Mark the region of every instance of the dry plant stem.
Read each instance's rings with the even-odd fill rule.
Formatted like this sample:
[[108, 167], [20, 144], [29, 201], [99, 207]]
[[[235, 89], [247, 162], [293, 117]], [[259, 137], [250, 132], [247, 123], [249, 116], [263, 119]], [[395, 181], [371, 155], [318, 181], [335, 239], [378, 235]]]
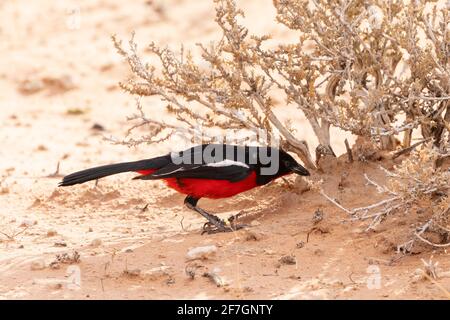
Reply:
[[[326, 194], [322, 189], [320, 193], [328, 200], [342, 210], [349, 214], [353, 217], [360, 212], [365, 212], [362, 215], [355, 217], [359, 219], [364, 219], [376, 217], [374, 218], [379, 220], [379, 216], [385, 215], [389, 213], [389, 212], [393, 210], [389, 210], [390, 208], [384, 210], [371, 215], [366, 214], [371, 210], [377, 208], [384, 205], [390, 204], [395, 201], [399, 200], [399, 196], [395, 196], [391, 198], [382, 200], [376, 203], [366, 206], [362, 207], [358, 207], [350, 210], [344, 207], [331, 197]], [[376, 186], [377, 190], [380, 192], [388, 192], [394, 195], [396, 194], [390, 191], [386, 188], [379, 185], [370, 179], [369, 179], [367, 175], [364, 175], [369, 184]]]
[[399, 211], [407, 212], [414, 207], [420, 208], [424, 200], [428, 199], [426, 203], [435, 203], [431, 208], [426, 204], [426, 208], [432, 213], [429, 219], [419, 228], [412, 232], [413, 238], [397, 247], [397, 251], [410, 252], [416, 240], [436, 248], [444, 248], [449, 247], [450, 243], [433, 243], [424, 236], [425, 232], [433, 232], [437, 228], [446, 233], [450, 230], [438, 222], [447, 221], [450, 207], [448, 200], [450, 172], [446, 170], [439, 170], [436, 161], [441, 156], [430, 140], [421, 150], [414, 150], [411, 156], [403, 161], [393, 172], [379, 166], [388, 178], [389, 187], [377, 183], [366, 174], [363, 175], [368, 184], [375, 187], [378, 193], [390, 195], [390, 197], [369, 205], [352, 209], [347, 209], [321, 190], [321, 194], [340, 209], [351, 215], [353, 219], [363, 220], [372, 219], [366, 230], [374, 229], [387, 216]]
[[429, 245], [434, 247], [441, 248], [450, 247], [450, 242], [445, 244], [440, 244], [434, 243], [422, 237], [421, 235], [426, 229], [424, 231], [419, 233], [415, 233], [414, 236], [416, 237], [421, 241]]
[[289, 145], [288, 150], [290, 149], [299, 155], [303, 162], [310, 168], [315, 168], [314, 162], [313, 162], [309, 152], [308, 147], [305, 141], [300, 141], [295, 138], [288, 129], [283, 126], [281, 122], [272, 111], [271, 109], [266, 107], [263, 102], [261, 96], [256, 96], [256, 100], [258, 104], [259, 104], [261, 108], [265, 108], [265, 112], [268, 118], [271, 122], [280, 132], [286, 140]]
[[353, 157], [352, 151], [349, 144], [347, 139], [344, 140], [344, 141], [346, 149], [348, 159], [349, 163], [353, 163], [354, 160]]
[[0, 230], [0, 234], [5, 235], [3, 236], [7, 237], [7, 239], [11, 241], [15, 241], [15, 237], [16, 237], [26, 231], [29, 227], [27, 226], [22, 229], [23, 230], [18, 231], [15, 233], [11, 235], [9, 235], [1, 231]]
[[[326, 194], [322, 189], [320, 193], [328, 200], [339, 208], [344, 211], [350, 215], [355, 219], [360, 220], [373, 219], [369, 225], [366, 229], [366, 231], [373, 229], [380, 223], [381, 223], [382, 219], [396, 210], [401, 208], [409, 204], [411, 202], [402, 202], [392, 205], [393, 202], [400, 200], [398, 196], [387, 199], [382, 200], [376, 203], [372, 204], [368, 206], [355, 208], [350, 210], [344, 207], [331, 197]], [[414, 233], [414, 236], [423, 242], [431, 246], [436, 247], [442, 248], [449, 247], [450, 243], [442, 244], [438, 244], [434, 243], [422, 237], [423, 233], [428, 230], [432, 222], [430, 219], [426, 224], [421, 227], [419, 232]], [[398, 251], [401, 251], [401, 248], [411, 248], [415, 240], [411, 240], [403, 244], [398, 246]], [[390, 204], [384, 209], [371, 214], [368, 214], [369, 211], [373, 209]], [[363, 214], [357, 215], [359, 212], [363, 212]], [[410, 251], [409, 249], [405, 251]], [[375, 184], [373, 185], [379, 186]], [[447, 230], [443, 228], [441, 229]]]
[[62, 176], [59, 171], [60, 169], [60, 161], [58, 161], [55, 172], [51, 174], [47, 175], [47, 177], [62, 177]]
[[450, 292], [434, 279], [427, 274], [426, 271], [422, 270], [423, 274], [423, 276], [438, 287], [444, 294], [449, 300], [450, 298]]
[[422, 144], [431, 140], [431, 138], [426, 138], [428, 139], [422, 139], [422, 140], [415, 143], [414, 144], [407, 147], [398, 151], [393, 154], [392, 159], [394, 159], [404, 154], [406, 154], [410, 152]]
[[225, 283], [223, 280], [217, 273], [213, 272], [206, 272], [202, 275], [207, 278], [208, 278], [218, 287], [222, 287], [226, 284]]
[[322, 190], [320, 190], [321, 195], [323, 196], [332, 203], [336, 206], [350, 215], [352, 215], [353, 217], [354, 214], [353, 210], [350, 210], [346, 208], [339, 204], [336, 200], [329, 196]]

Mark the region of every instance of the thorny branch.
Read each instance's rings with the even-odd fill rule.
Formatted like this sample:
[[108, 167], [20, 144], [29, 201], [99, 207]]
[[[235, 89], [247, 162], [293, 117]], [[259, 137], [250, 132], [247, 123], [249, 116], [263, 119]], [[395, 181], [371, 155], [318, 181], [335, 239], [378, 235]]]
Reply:
[[[450, 235], [450, 228], [443, 226], [450, 219], [450, 201], [449, 194], [450, 186], [448, 182], [450, 178], [450, 171], [440, 169], [435, 165], [441, 155], [429, 142], [420, 150], [416, 151], [392, 172], [380, 166], [388, 179], [388, 186], [379, 184], [365, 174], [364, 177], [368, 185], [374, 186], [379, 194], [388, 194], [390, 197], [369, 205], [352, 209], [347, 209], [321, 190], [321, 194], [332, 203], [356, 220], [372, 219], [366, 231], [373, 229], [388, 216], [398, 211], [410, 212], [412, 208], [418, 208], [431, 210], [430, 217], [425, 224], [417, 228], [413, 233], [413, 238], [398, 246], [398, 251], [410, 252], [415, 240], [419, 240], [428, 245], [441, 248], [450, 246], [448, 239]], [[446, 243], [435, 243], [424, 237], [425, 232], [440, 231], [437, 233], [445, 235]]]

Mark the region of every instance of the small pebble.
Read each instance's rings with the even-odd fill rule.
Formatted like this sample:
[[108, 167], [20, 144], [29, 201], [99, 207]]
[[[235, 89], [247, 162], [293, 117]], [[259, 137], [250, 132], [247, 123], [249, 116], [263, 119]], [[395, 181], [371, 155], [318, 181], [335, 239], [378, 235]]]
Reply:
[[102, 246], [102, 240], [98, 238], [97, 238], [93, 240], [92, 239], [91, 246], [96, 247], [100, 246], [101, 244]]
[[144, 271], [143, 274], [144, 277], [153, 280], [155, 280], [161, 277], [168, 275], [168, 270], [171, 268], [168, 266], [159, 266], [161, 267], [157, 267]]
[[55, 242], [54, 245], [56, 247], [67, 247], [67, 244], [66, 243], [61, 241], [62, 242]]
[[296, 260], [295, 256], [291, 255], [287, 255], [280, 258], [279, 261], [281, 264], [290, 265], [294, 265], [296, 264]]
[[305, 242], [303, 241], [301, 241], [296, 244], [296, 248], [299, 249], [303, 248], [305, 246]]
[[126, 270], [124, 271], [124, 275], [131, 277], [139, 277], [141, 273], [141, 270], [139, 269], [133, 269], [131, 270]]
[[90, 128], [93, 130], [99, 131], [103, 131], [106, 129], [100, 124], [96, 123]]
[[52, 237], [57, 235], [58, 234], [56, 230], [52, 229], [49, 229], [47, 232], [47, 237]]
[[26, 219], [25, 220], [24, 219], [20, 225], [20, 227], [30, 227], [36, 225], [37, 225], [37, 221], [36, 220]]
[[64, 281], [63, 280], [55, 279], [35, 279], [34, 281], [33, 279], [33, 284], [38, 284], [43, 285], [49, 289], [56, 290], [62, 289], [64, 285]]
[[214, 245], [209, 245], [211, 246], [206, 246], [193, 248], [188, 251], [186, 256], [188, 260], [197, 259], [207, 259], [212, 256], [216, 254], [218, 248]]
[[33, 261], [31, 264], [30, 269], [34, 271], [41, 270], [45, 269], [46, 267], [45, 262], [42, 260], [36, 260], [38, 261]]

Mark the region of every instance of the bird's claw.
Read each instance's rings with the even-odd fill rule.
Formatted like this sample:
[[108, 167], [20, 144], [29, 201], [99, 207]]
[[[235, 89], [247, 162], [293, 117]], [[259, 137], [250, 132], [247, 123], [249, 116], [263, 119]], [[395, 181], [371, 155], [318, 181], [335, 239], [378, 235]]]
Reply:
[[202, 234], [213, 234], [223, 232], [230, 232], [238, 230], [246, 227], [249, 225], [242, 224], [238, 224], [234, 221], [238, 219], [238, 215], [234, 216], [232, 216], [225, 221], [215, 216], [213, 216], [214, 218], [204, 224], [202, 232]]

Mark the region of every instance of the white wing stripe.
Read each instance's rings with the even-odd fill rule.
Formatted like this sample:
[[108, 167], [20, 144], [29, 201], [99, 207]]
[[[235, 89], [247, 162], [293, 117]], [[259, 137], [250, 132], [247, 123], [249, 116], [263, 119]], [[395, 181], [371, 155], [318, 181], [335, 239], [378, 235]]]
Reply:
[[153, 174], [154, 177], [155, 175], [155, 177], [168, 175], [179, 171], [183, 171], [186, 169], [182, 167], [181, 167], [177, 169], [172, 171], [160, 174]]
[[212, 163], [208, 163], [207, 166], [212, 167], [219, 167], [234, 166], [232, 165], [248, 168], [250, 167], [247, 164], [240, 162], [227, 159], [224, 160], [219, 162]]

